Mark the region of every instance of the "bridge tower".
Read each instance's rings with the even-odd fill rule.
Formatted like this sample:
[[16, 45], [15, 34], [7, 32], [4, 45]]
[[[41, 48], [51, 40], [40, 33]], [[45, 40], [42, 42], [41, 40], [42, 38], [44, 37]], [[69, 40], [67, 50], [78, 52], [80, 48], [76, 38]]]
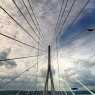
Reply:
[[44, 95], [48, 95], [48, 82], [50, 78], [51, 86], [51, 92], [55, 91], [54, 90], [54, 87], [53, 76], [51, 68], [51, 46], [49, 44], [48, 49], [48, 66], [46, 78], [44, 90]]

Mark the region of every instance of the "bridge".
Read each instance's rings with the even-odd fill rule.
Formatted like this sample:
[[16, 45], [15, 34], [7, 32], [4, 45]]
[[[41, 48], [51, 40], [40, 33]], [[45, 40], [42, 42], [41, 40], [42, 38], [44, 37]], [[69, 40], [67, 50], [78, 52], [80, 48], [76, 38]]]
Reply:
[[[69, 68], [69, 65], [65, 70], [64, 57], [62, 57], [63, 53], [65, 52], [61, 45], [61, 40], [63, 33], [65, 33], [67, 29], [71, 30], [83, 14], [87, 6], [90, 4], [91, 0], [54, 0], [57, 2], [45, 0], [0, 0], [0, 41], [1, 45], [0, 48], [1, 52], [0, 53], [0, 73], [0, 95], [95, 95], [95, 90], [91, 89], [79, 79], [76, 77], [72, 78], [72, 77], [77, 75], [77, 73], [72, 71], [72, 68]], [[80, 32], [76, 35], [72, 35], [71, 40], [67, 41], [68, 45], [73, 40], [75, 36], [78, 36], [82, 34], [82, 32]], [[78, 84], [78, 88], [72, 83]], [[95, 30], [90, 29], [88, 29], [88, 31], [90, 30], [90, 32]], [[60, 51], [62, 51], [62, 55], [61, 56]], [[51, 9], [54, 8], [56, 9]]]

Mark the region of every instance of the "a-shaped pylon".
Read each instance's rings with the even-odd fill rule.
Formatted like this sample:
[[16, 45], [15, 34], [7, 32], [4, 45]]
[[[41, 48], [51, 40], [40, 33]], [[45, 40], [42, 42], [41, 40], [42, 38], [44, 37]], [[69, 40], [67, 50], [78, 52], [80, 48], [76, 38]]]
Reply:
[[48, 66], [46, 78], [44, 90], [44, 95], [48, 95], [48, 83], [50, 77], [51, 87], [51, 92], [55, 91], [54, 90], [54, 87], [53, 76], [51, 68], [51, 48], [49, 44], [48, 49]]

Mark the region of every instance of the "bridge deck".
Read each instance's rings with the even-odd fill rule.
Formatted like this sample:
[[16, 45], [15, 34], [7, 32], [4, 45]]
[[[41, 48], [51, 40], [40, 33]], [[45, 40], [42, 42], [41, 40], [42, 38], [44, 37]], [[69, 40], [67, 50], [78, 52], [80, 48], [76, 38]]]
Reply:
[[[21, 91], [21, 93], [20, 91], [18, 95], [43, 95], [43, 91], [28, 91], [30, 92], [26, 91]], [[69, 92], [59, 91], [55, 91], [54, 94], [53, 93], [49, 91], [48, 94], [48, 95], [66, 95], [67, 92], [67, 95], [72, 95], [72, 93], [68, 91]], [[0, 95], [16, 95], [18, 92], [19, 91], [0, 91]], [[74, 91], [75, 95], [91, 95], [89, 92], [85, 91]]]

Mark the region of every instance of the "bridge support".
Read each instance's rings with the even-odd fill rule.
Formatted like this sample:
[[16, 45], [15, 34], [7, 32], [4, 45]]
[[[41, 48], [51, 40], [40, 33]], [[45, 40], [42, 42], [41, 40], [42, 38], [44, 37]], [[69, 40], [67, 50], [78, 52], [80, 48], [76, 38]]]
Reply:
[[52, 72], [51, 67], [51, 48], [49, 44], [48, 49], [48, 66], [46, 78], [44, 90], [44, 95], [48, 95], [48, 83], [50, 77], [51, 87], [51, 92], [55, 91], [54, 90], [54, 85]]

